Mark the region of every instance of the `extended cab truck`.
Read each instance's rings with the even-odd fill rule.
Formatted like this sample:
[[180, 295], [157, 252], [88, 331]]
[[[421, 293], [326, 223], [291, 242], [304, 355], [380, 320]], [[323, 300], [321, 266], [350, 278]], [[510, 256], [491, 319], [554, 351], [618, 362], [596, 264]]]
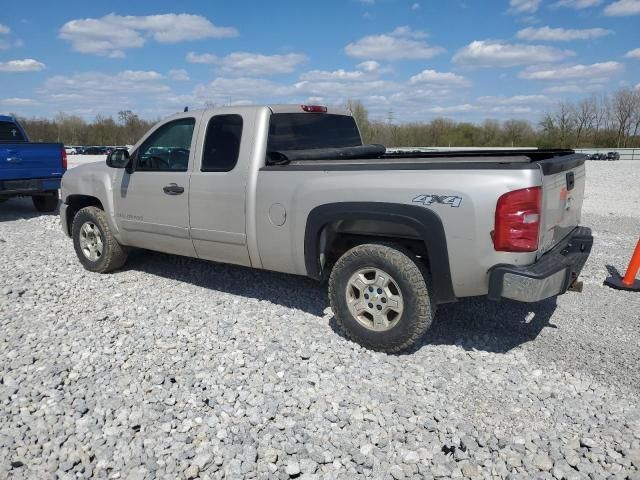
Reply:
[[130, 246], [328, 280], [330, 303], [337, 320], [351, 338], [370, 348], [396, 353], [411, 346], [430, 328], [437, 304], [477, 295], [533, 302], [560, 294], [575, 285], [592, 246], [591, 230], [579, 226], [585, 183], [584, 156], [565, 150], [424, 153], [418, 152], [387, 154], [381, 145], [363, 145], [354, 119], [344, 112], [317, 106], [277, 105], [218, 108], [177, 114], [157, 125], [129, 151], [114, 151], [104, 164], [96, 163], [68, 170], [62, 181], [61, 227], [72, 239], [80, 262], [90, 271], [107, 272], [124, 265]]
[[35, 208], [41, 212], [50, 212], [56, 210], [58, 203], [58, 191], [62, 177], [67, 167], [67, 156], [62, 144], [54, 143], [30, 143], [26, 134], [17, 121], [11, 117], [0, 115], [0, 204], [13, 196], [31, 196]]

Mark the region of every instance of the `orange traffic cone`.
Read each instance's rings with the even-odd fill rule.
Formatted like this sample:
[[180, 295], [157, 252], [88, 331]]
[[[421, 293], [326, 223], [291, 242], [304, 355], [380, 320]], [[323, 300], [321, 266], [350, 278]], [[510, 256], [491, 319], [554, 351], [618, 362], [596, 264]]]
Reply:
[[640, 269], [640, 241], [639, 239], [624, 277], [621, 278], [619, 274], [614, 274], [605, 280], [604, 284], [613, 288], [621, 290], [636, 291], [640, 291], [640, 280], [636, 279], [637, 274]]

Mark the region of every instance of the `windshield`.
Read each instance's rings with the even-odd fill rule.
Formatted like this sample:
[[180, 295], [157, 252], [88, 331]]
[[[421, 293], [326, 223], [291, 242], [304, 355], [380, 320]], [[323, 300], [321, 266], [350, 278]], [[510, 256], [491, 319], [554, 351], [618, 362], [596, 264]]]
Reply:
[[294, 150], [351, 147], [363, 145], [353, 116], [316, 113], [281, 113], [271, 115], [269, 130], [268, 152], [278, 152]]

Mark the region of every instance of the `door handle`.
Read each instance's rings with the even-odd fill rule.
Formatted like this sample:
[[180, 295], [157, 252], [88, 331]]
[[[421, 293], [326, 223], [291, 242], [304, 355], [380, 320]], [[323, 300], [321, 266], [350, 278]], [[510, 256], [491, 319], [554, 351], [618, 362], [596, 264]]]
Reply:
[[7, 157], [7, 159], [6, 159], [8, 163], [18, 163], [22, 162], [22, 159], [19, 157]]
[[164, 187], [163, 188], [164, 193], [170, 195], [179, 195], [183, 193], [184, 193], [184, 187], [179, 186], [175, 183], [170, 183], [170, 184]]

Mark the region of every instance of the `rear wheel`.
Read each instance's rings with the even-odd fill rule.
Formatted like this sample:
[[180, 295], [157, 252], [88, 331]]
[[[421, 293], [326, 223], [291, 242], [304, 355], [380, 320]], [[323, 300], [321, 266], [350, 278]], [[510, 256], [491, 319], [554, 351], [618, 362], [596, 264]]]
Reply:
[[58, 205], [58, 192], [56, 191], [44, 194], [32, 196], [32, 201], [35, 208], [38, 212], [51, 212], [55, 211]]
[[125, 250], [117, 241], [111, 231], [104, 211], [96, 207], [85, 207], [77, 212], [72, 222], [72, 236], [76, 253], [84, 268], [90, 271], [101, 273], [107, 273], [120, 267], [126, 262], [127, 254]]
[[329, 282], [329, 295], [331, 306], [337, 322], [351, 339], [364, 346], [372, 349], [392, 353], [408, 349], [416, 343], [431, 326], [435, 312], [435, 304], [432, 299], [429, 278], [411, 253], [398, 245], [390, 244], [364, 244], [355, 247], [344, 254], [333, 267]]

